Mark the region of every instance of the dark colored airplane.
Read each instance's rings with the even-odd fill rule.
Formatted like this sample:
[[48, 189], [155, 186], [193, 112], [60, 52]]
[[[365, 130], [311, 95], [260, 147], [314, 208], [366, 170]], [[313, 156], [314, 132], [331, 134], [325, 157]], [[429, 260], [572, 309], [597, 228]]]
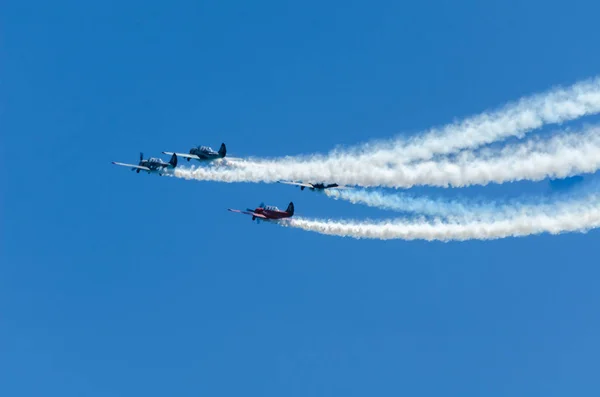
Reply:
[[286, 184], [290, 185], [299, 186], [301, 190], [308, 188], [312, 191], [316, 190], [321, 191], [327, 189], [349, 189], [350, 187], [345, 186], [341, 186], [335, 183], [330, 184], [320, 183], [307, 183], [299, 181], [300, 182], [288, 181], [278, 181], [278, 183]]
[[[189, 150], [189, 154], [184, 153], [162, 152], [168, 155], [176, 154], [178, 157], [185, 158], [189, 161], [193, 159], [203, 162], [207, 162], [220, 159], [225, 158], [227, 154], [227, 151], [225, 143], [222, 143], [220, 147], [219, 151], [214, 151], [211, 147], [207, 146], [201, 146], [193, 147]], [[228, 157], [229, 160], [235, 160], [237, 159]]]
[[234, 209], [228, 209], [228, 211], [250, 215], [252, 216], [252, 221], [257, 220], [257, 223], [259, 220], [268, 221], [278, 221], [283, 219], [292, 217], [294, 214], [294, 206], [293, 202], [290, 202], [285, 212], [274, 206], [265, 206], [263, 202], [254, 210], [249, 208], [245, 211], [238, 210]]
[[177, 167], [177, 155], [173, 154], [169, 162], [165, 162], [165, 161], [159, 158], [155, 158], [143, 159], [143, 153], [140, 153], [140, 160], [138, 165], [129, 164], [117, 162], [111, 162], [116, 165], [129, 167], [134, 170], [138, 173], [141, 171], [145, 171], [149, 173], [157, 173], [161, 176], [165, 170], [171, 169]]

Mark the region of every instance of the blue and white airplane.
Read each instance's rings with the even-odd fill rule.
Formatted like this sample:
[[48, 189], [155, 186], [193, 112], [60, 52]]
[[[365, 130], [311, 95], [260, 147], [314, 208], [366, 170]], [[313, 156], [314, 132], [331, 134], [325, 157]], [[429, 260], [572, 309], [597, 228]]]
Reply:
[[[189, 150], [189, 154], [184, 153], [164, 152], [162, 153], [169, 155], [177, 155], [178, 157], [185, 158], [189, 161], [193, 159], [203, 162], [212, 161], [225, 158], [227, 154], [227, 151], [225, 143], [222, 143], [220, 147], [219, 151], [214, 151], [211, 147], [207, 146], [200, 146], [194, 147]], [[228, 160], [236, 160], [233, 158], [229, 157]]]
[[137, 174], [141, 171], [145, 171], [149, 173], [157, 173], [161, 176], [167, 170], [175, 168], [177, 165], [177, 155], [173, 154], [169, 162], [165, 162], [165, 161], [159, 158], [154, 158], [152, 157], [148, 159], [143, 159], [143, 153], [140, 153], [140, 160], [138, 165], [129, 164], [117, 162], [112, 162], [113, 164], [121, 166], [130, 167], [132, 171], [135, 170]]

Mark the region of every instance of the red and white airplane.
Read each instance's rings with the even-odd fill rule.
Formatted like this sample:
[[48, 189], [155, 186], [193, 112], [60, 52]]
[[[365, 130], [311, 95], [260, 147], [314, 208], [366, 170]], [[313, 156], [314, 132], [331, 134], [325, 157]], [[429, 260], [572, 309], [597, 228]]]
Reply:
[[270, 221], [278, 221], [283, 219], [292, 217], [294, 214], [294, 206], [293, 202], [290, 202], [285, 212], [274, 206], [266, 206], [262, 203], [255, 209], [248, 209], [244, 211], [233, 209], [228, 209], [228, 211], [250, 215], [252, 216], [252, 221], [256, 220], [258, 222], [259, 220]]

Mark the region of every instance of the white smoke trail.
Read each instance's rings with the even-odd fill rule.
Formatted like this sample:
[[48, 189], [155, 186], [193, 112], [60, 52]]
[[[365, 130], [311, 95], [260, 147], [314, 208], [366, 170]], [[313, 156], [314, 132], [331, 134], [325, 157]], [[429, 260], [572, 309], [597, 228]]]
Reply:
[[555, 124], [570, 121], [585, 116], [600, 113], [600, 78], [596, 77], [575, 84], [566, 88], [556, 88], [547, 92], [527, 97], [506, 105], [497, 110], [487, 111], [478, 115], [438, 128], [434, 128], [414, 137], [385, 140], [358, 145], [354, 148], [335, 150], [328, 155], [314, 155], [289, 157], [288, 159], [298, 162], [312, 159], [321, 163], [328, 159], [341, 160], [350, 158], [355, 161], [366, 162], [379, 166], [390, 164], [405, 164], [415, 161], [432, 159], [435, 155], [447, 155], [463, 150], [473, 149], [514, 136], [521, 138], [527, 133], [548, 124]]
[[522, 137], [528, 132], [549, 124], [561, 123], [600, 112], [600, 78], [594, 78], [573, 85], [567, 88], [558, 88], [545, 93], [524, 98], [514, 103], [508, 104], [496, 111], [489, 111], [462, 121], [431, 130], [411, 139], [367, 144], [353, 150], [332, 153], [329, 157], [340, 158], [350, 156], [360, 161], [368, 161], [376, 165], [407, 163], [419, 160], [428, 160], [437, 155], [447, 155], [466, 149], [472, 149], [513, 136]]
[[378, 222], [341, 221], [327, 220], [314, 220], [297, 218], [284, 225], [318, 233], [345, 237], [387, 240], [394, 239], [413, 240], [444, 241], [488, 240], [510, 237], [518, 237], [545, 233], [556, 234], [568, 232], [584, 232], [600, 226], [600, 203], [597, 198], [584, 205], [565, 211], [558, 211], [553, 214], [522, 215], [498, 221], [462, 222], [436, 220], [432, 222], [422, 221], [389, 220]]
[[414, 137], [366, 143], [354, 148], [335, 150], [327, 155], [310, 155], [290, 156], [268, 160], [256, 160], [256, 162], [301, 163], [332, 168], [349, 163], [368, 163], [372, 166], [386, 167], [431, 159], [435, 156], [452, 154], [462, 150], [474, 149], [510, 137], [522, 137], [528, 132], [541, 127], [546, 124], [555, 124], [574, 120], [581, 117], [600, 113], [600, 76], [573, 85], [567, 88], [557, 88], [541, 94], [523, 98], [514, 103], [510, 103], [495, 111], [489, 111], [440, 128], [435, 128]]
[[[540, 196], [510, 200], [504, 202], [494, 201], [486, 201], [482, 199], [434, 199], [422, 196], [414, 196], [406, 194], [386, 194], [376, 191], [360, 190], [329, 190], [324, 192], [327, 196], [337, 200], [344, 200], [354, 204], [360, 204], [372, 207], [401, 212], [411, 213], [437, 217], [445, 219], [449, 218], [463, 222], [485, 221], [497, 221], [521, 215], [533, 215], [546, 214], [551, 215], [557, 212], [565, 212], [570, 208], [576, 208], [593, 200], [600, 201], [600, 193], [591, 193], [582, 198], [577, 198], [574, 193], [567, 195], [557, 195], [552, 197]], [[576, 190], [581, 193], [580, 189]]]
[[174, 175], [178, 178], [227, 182], [275, 182], [282, 179], [312, 181], [334, 181], [339, 184], [373, 187], [379, 186], [408, 188], [417, 185], [426, 185], [444, 187], [459, 187], [525, 180], [537, 181], [548, 177], [563, 178], [578, 174], [594, 172], [600, 168], [600, 127], [590, 127], [581, 134], [572, 133], [555, 135], [550, 139], [542, 141], [536, 139], [505, 147], [501, 150], [485, 150], [478, 152], [464, 152], [454, 158], [437, 161], [427, 161], [390, 167], [378, 167], [365, 162], [329, 159], [324, 162], [310, 161], [298, 162], [291, 159], [277, 160], [258, 160], [235, 163], [235, 165], [176, 169]]

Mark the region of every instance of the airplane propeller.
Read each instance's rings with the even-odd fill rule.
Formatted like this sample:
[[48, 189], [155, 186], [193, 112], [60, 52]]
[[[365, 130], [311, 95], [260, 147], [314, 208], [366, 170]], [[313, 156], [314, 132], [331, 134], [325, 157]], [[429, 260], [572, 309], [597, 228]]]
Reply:
[[143, 159], [143, 152], [140, 152], [140, 161], [144, 160]]

